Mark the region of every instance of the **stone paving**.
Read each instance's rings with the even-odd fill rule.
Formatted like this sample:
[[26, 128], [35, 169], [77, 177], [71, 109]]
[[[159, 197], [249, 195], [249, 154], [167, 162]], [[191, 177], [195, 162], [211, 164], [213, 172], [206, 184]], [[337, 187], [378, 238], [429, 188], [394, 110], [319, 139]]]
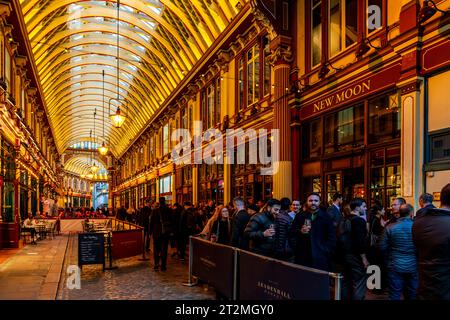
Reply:
[[66, 249], [68, 242], [68, 235], [61, 235], [51, 239], [46, 239], [37, 242], [37, 245], [27, 245], [11, 256], [0, 265], [0, 300], [54, 300], [56, 296]]
[[[102, 265], [87, 265], [83, 266], [81, 274], [81, 289], [68, 289], [66, 284], [68, 276], [65, 271], [63, 273], [57, 297], [58, 300], [156, 300], [210, 300], [215, 299], [215, 292], [213, 288], [203, 285], [192, 287], [182, 286], [187, 282], [188, 274], [188, 261], [183, 262], [173, 258], [168, 257], [167, 272], [157, 272], [153, 271], [153, 265], [151, 261], [139, 261], [140, 256], [130, 258], [122, 259], [113, 262], [113, 266], [117, 266], [117, 269], [102, 271]], [[67, 270], [68, 265], [77, 265], [77, 235], [72, 234], [70, 239], [63, 270]], [[147, 253], [147, 257], [151, 254]]]
[[[77, 264], [77, 247], [78, 241], [76, 232], [58, 236], [52, 240], [48, 239], [39, 241], [37, 245], [28, 245], [21, 249], [2, 263], [0, 263], [0, 300], [36, 300], [41, 299], [52, 300], [56, 299], [61, 300], [214, 300], [216, 297], [214, 289], [204, 284], [193, 287], [183, 286], [187, 282], [188, 272], [188, 261], [183, 262], [173, 258], [168, 257], [168, 270], [164, 272], [154, 272], [151, 261], [139, 261], [140, 256], [114, 261], [113, 265], [119, 268], [102, 272], [102, 265], [93, 265], [83, 266], [81, 274], [81, 289], [68, 289], [66, 284], [68, 276], [66, 272], [68, 266]], [[368, 290], [366, 300], [387, 300], [387, 295], [375, 295]]]

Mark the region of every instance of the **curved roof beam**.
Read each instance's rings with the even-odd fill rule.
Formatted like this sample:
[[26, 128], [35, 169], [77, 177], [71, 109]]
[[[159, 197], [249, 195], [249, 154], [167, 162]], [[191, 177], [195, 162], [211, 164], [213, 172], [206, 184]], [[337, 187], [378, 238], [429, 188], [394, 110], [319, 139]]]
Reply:
[[[52, 51], [40, 57], [40, 59], [36, 61], [38, 68], [42, 66], [43, 71], [47, 65], [56, 58], [64, 54], [69, 55], [80, 53], [96, 53], [96, 51], [102, 47], [109, 47], [109, 55], [111, 55], [111, 46], [116, 47], [116, 40], [102, 35], [93, 34], [78, 40], [63, 43], [64, 45], [59, 45]], [[174, 64], [167, 62], [166, 60], [159, 51], [155, 51], [156, 49], [151, 47], [140, 37], [134, 33], [123, 35], [132, 45], [128, 46], [120, 45], [121, 49], [125, 50], [147, 62], [151, 66], [155, 66], [156, 69], [160, 69], [160, 65], [149, 59], [146, 53], [147, 51], [154, 52], [166, 69], [171, 71], [172, 77], [177, 79], [177, 82], [182, 80], [182, 79], [189, 69], [183, 69], [176, 60]], [[138, 47], [144, 48], [145, 51], [138, 50]], [[80, 47], [83, 49], [75, 49]]]
[[[61, 31], [52, 36], [51, 40], [46, 45], [59, 47], [61, 49], [52, 51], [49, 57], [45, 57], [45, 50], [42, 55], [38, 53], [35, 54], [37, 65], [41, 71], [50, 68], [50, 62], [54, 62], [54, 58], [69, 57], [73, 57], [85, 53], [95, 53], [99, 51], [106, 55], [116, 57], [116, 39], [112, 37], [116, 34], [110, 32], [112, 28], [107, 28], [99, 24], [92, 28], [86, 25], [84, 28], [78, 29]], [[135, 33], [130, 31], [126, 33], [121, 33], [122, 38], [120, 40], [119, 45], [122, 51], [120, 54], [121, 59], [124, 55], [132, 53], [148, 63], [160, 76], [164, 76], [159, 67], [160, 65], [170, 71], [171, 83], [176, 85], [181, 79], [183, 69], [179, 68], [166, 60], [164, 56], [155, 48], [150, 46]], [[69, 49], [65, 45], [62, 49], [57, 43], [60, 41], [65, 40], [77, 34], [89, 35], [87, 37], [76, 41], [78, 46], [84, 46], [90, 44], [97, 44], [97, 46], [91, 45], [85, 50]], [[158, 63], [149, 59], [148, 55], [134, 48], [136, 44], [141, 46], [153, 53], [159, 59]], [[115, 50], [105, 49], [108, 45], [113, 45]], [[65, 51], [67, 48], [69, 52], [58, 56], [57, 54]], [[93, 32], [101, 32], [105, 34], [99, 35], [93, 34]], [[102, 49], [100, 44], [105, 44]], [[92, 40], [90, 35], [93, 35]], [[88, 48], [93, 48], [92, 51]], [[134, 60], [132, 58], [128, 60]]]
[[[70, 83], [69, 81], [62, 85], [56, 90], [48, 94], [49, 100], [53, 101], [59, 98], [63, 95], [74, 91], [93, 88], [98, 89], [98, 94], [102, 97], [103, 84], [101, 79], [94, 79], [90, 80], [82, 79], [78, 79]], [[142, 104], [144, 100], [132, 90], [123, 86], [119, 81], [119, 87], [123, 93], [121, 95], [126, 94], [130, 101]], [[109, 98], [113, 98], [117, 97], [117, 92], [116, 88], [117, 86], [115, 82], [110, 82], [105, 80], [105, 98], [108, 98], [105, 103], [108, 104], [109, 102]]]
[[[77, 19], [101, 17], [111, 19], [117, 19], [117, 10], [113, 8], [104, 7], [87, 2], [84, 4], [78, 0], [70, 0], [72, 2], [85, 7], [78, 15], [72, 15], [67, 14], [53, 19], [51, 23], [43, 27], [39, 25], [42, 20], [46, 18], [43, 14], [27, 23], [27, 27], [32, 41], [42, 38], [51, 33], [52, 30], [68, 22], [68, 17], [72, 20]], [[142, 16], [132, 13], [124, 11], [121, 11], [119, 17], [120, 21], [135, 25], [148, 34], [154, 36], [155, 31], [149, 28], [142, 20]], [[145, 6], [139, 4], [139, 8], [135, 8], [151, 18], [172, 35], [178, 35], [177, 30], [164, 19]], [[183, 41], [174, 37], [178, 45], [182, 48], [185, 53], [194, 53], [194, 58], [190, 57], [191, 61], [194, 62], [206, 51], [207, 47], [199, 44], [195, 41], [193, 41], [193, 45], [195, 45], [197, 50], [194, 51], [184, 44]], [[122, 1], [120, 3], [132, 7], [140, 2], [128, 0], [128, 4]], [[59, 1], [55, 1], [55, 3], [59, 3]], [[89, 3], [89, 7], [85, 6]], [[38, 38], [34, 38], [36, 35]], [[65, 6], [60, 6], [61, 8]]]
[[[99, 57], [91, 54], [84, 54], [79, 56], [83, 58], [75, 62], [70, 62], [70, 57], [67, 56], [65, 60], [61, 61], [57, 59], [50, 69], [44, 72], [40, 73], [40, 77], [43, 84], [44, 84], [48, 81], [51, 81], [53, 75], [60, 72], [64, 72], [68, 67], [71, 69], [80, 66], [92, 64], [93, 65], [98, 65], [102, 64], [117, 68], [116, 59], [108, 59], [103, 57], [103, 59], [99, 59]], [[144, 71], [146, 76], [150, 80], [152, 80], [152, 85], [157, 87], [159, 91], [160, 90], [166, 93], [166, 98], [175, 87], [166, 81], [163, 83], [152, 74]], [[128, 72], [134, 77], [137, 73], [136, 71], [140, 69], [142, 63], [138, 62], [124, 60], [121, 56], [119, 67], [121, 70], [124, 66], [132, 69]], [[161, 79], [165, 79], [167, 77], [161, 77]], [[109, 57], [114, 58], [114, 55]], [[74, 75], [77, 74], [75, 70]]]
[[[100, 66], [100, 69], [109, 67], [116, 70], [117, 66], [113, 61], [103, 60], [99, 60], [94, 57], [91, 57], [71, 64], [67, 63], [63, 65], [61, 63], [57, 69], [50, 70], [50, 75], [49, 73], [41, 75], [41, 82], [45, 85], [49, 81], [51, 81], [51, 77], [55, 74], [63, 73], [70, 70], [75, 76], [77, 71], [77, 67], [83, 67], [87, 66], [92, 65]], [[139, 64], [129, 63], [126, 64], [122, 63], [119, 66], [119, 71], [131, 75], [139, 80], [147, 86], [144, 88], [155, 87], [159, 88], [158, 95], [161, 99], [165, 99], [170, 93], [167, 89], [156, 83], [150, 82], [150, 78], [147, 78], [147, 73], [145, 78], [140, 75], [137, 71], [139, 67]]]
[[[138, 120], [145, 122], [142, 113], [135, 112], [133, 109], [123, 107], [122, 109], [126, 115], [128, 117], [133, 119]], [[85, 92], [80, 95], [75, 95], [73, 94], [70, 98], [81, 96], [85, 96], [89, 95], [94, 96], [99, 96], [94, 92], [89, 92], [87, 89]], [[90, 110], [90, 111], [93, 116], [93, 108], [96, 108], [96, 106], [92, 104], [91, 103]], [[143, 124], [141, 123], [137, 123], [128, 126], [132, 128], [139, 124]], [[57, 130], [57, 125], [53, 127]], [[101, 108], [100, 104], [98, 107]], [[75, 114], [75, 111], [74, 113], [71, 114]], [[134, 121], [137, 122], [139, 121]]]
[[[49, 94], [49, 100], [53, 98], [58, 96], [61, 92], [69, 90], [76, 90], [80, 89], [79, 87], [75, 88], [69, 88], [80, 83], [82, 84], [86, 82], [91, 83], [95, 83], [97, 88], [99, 85], [103, 86], [103, 83], [97, 83], [103, 79], [90, 75], [88, 76], [84, 76], [79, 78], [75, 81], [66, 81], [60, 83], [57, 90]], [[114, 98], [117, 96], [116, 91], [116, 82], [112, 80], [108, 81], [105, 76], [105, 98], [107, 98], [105, 102], [108, 106], [109, 102], [109, 98]], [[141, 97], [145, 97], [145, 94], [140, 87], [133, 88], [138, 91], [130, 90], [126, 91], [121, 85], [122, 90], [131, 95], [134, 99], [132, 100], [139, 101], [144, 103]], [[112, 93], [107, 95], [106, 88], [109, 85], [108, 91]], [[102, 89], [101, 87], [99, 94], [102, 95]], [[151, 112], [154, 112], [156, 108], [152, 108]], [[61, 106], [59, 106], [57, 111], [60, 111]]]
[[[55, 79], [54, 81], [46, 83], [43, 87], [44, 93], [51, 91], [51, 87], [57, 87], [69, 79], [75, 77], [79, 78], [83, 77], [87, 75], [92, 75], [97, 74], [101, 76], [103, 74], [99, 72], [100, 69], [96, 66], [90, 65], [82, 69], [75, 74], [70, 73], [70, 69], [65, 71], [64, 73], [60, 73]], [[162, 97], [158, 97], [158, 93], [155, 91], [153, 86], [148, 87], [144, 84], [137, 77], [133, 77], [130, 73], [122, 72], [119, 75], [119, 80], [129, 83], [132, 88], [138, 88], [140, 91], [142, 87], [143, 88], [152, 94], [146, 95], [153, 104], [149, 106], [151, 110], [156, 110], [160, 106]], [[108, 76], [117, 79], [116, 73], [111, 71], [109, 68], [105, 68], [105, 81]], [[132, 86], [133, 83], [137, 83], [140, 85]], [[133, 82], [132, 84], [129, 77], [133, 78]], [[111, 73], [108, 73], [109, 70]], [[127, 76], [123, 76], [126, 74]]]

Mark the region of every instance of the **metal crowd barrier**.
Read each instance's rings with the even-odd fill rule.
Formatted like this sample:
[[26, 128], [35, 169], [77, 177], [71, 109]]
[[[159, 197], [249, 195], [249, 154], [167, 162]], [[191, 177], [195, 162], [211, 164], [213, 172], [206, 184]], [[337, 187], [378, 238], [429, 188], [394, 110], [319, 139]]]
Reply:
[[[268, 263], [260, 264], [260, 268], [268, 268], [267, 272], [271, 269], [280, 269], [295, 276], [291, 278], [293, 283], [297, 282], [310, 277], [315, 286], [320, 287], [320, 283], [325, 290], [316, 290], [315, 297], [320, 297], [322, 298], [305, 297], [304, 300], [313, 300], [322, 299], [326, 296], [330, 299], [331, 295], [329, 279], [333, 279], [334, 283], [334, 300], [341, 300], [341, 288], [343, 278], [341, 274], [328, 272], [302, 266], [256, 254], [236, 248], [215, 243], [202, 239], [197, 236], [190, 236], [189, 241], [189, 268], [188, 283], [183, 284], [187, 286], [194, 286], [198, 283], [198, 279], [213, 284], [225, 281], [229, 285], [227, 279], [232, 278], [231, 291], [227, 287], [228, 298], [234, 300], [238, 299], [238, 290], [245, 289], [251, 280], [256, 281], [256, 279], [242, 279], [240, 272], [242, 268], [249, 268], [244, 264], [240, 264], [240, 259], [254, 259], [263, 261]], [[227, 251], [232, 250], [232, 261], [227, 261], [227, 257], [219, 263], [226, 264], [218, 266], [209, 256], [201, 257], [204, 267], [212, 270], [204, 270], [201, 272], [194, 270], [194, 250], [198, 250], [194, 243], [200, 244], [209, 250], [212, 255], [218, 254], [231, 256]], [[285, 288], [278, 288], [266, 283], [261, 279], [258, 283], [259, 289], [274, 295], [274, 297], [292, 298]], [[231, 266], [232, 274], [226, 274], [226, 272], [222, 272], [226, 265]], [[239, 299], [246, 299], [241, 297], [241, 292], [240, 291]], [[221, 249], [225, 253], [220, 253]]]

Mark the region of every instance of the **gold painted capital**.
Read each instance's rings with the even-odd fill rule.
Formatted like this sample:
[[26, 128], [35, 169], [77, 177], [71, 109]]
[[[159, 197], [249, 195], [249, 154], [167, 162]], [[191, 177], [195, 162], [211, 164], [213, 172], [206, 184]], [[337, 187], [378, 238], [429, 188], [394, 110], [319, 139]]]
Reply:
[[286, 46], [280, 45], [273, 50], [272, 49], [271, 54], [269, 57], [269, 63], [273, 66], [283, 63], [288, 63], [288, 64], [292, 62], [294, 58], [291, 46]]
[[259, 9], [255, 6], [252, 6], [252, 13], [255, 18], [256, 22], [263, 28], [264, 28], [268, 31], [269, 37], [270, 39], [274, 39], [277, 35], [273, 25], [270, 21], [268, 17]]

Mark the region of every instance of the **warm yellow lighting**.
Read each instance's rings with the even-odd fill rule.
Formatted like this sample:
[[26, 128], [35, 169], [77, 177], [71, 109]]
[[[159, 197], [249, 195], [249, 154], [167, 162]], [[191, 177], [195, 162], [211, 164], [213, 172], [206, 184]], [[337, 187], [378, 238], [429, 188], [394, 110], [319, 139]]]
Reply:
[[94, 175], [93, 174], [89, 174], [88, 173], [87, 178], [92, 179]]
[[83, 180], [86, 176], [85, 174], [81, 174], [80, 176]]
[[104, 156], [105, 155], [108, 153], [108, 147], [106, 147], [104, 142], [103, 141], [101, 147], [99, 147], [99, 150], [98, 148], [100, 154]]
[[124, 122], [126, 118], [125, 116], [121, 114], [121, 112], [120, 108], [117, 108], [116, 113], [110, 116], [111, 120], [113, 124], [116, 128], [120, 128]]
[[99, 167], [95, 165], [95, 161], [94, 163], [91, 167], [91, 171], [95, 174], [99, 168], [97, 168]]

